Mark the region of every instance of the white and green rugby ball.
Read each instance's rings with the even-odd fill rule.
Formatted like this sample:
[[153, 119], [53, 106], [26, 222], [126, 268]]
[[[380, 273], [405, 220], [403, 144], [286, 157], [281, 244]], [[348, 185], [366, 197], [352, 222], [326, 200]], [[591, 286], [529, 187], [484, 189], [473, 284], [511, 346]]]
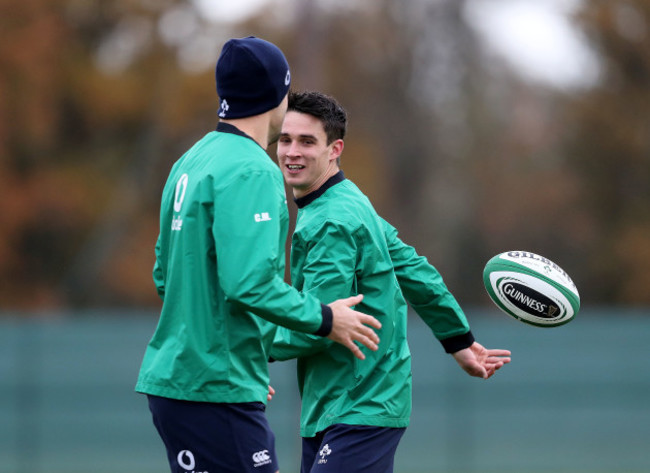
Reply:
[[526, 251], [508, 251], [495, 256], [488, 261], [483, 272], [483, 281], [490, 298], [505, 313], [523, 322], [540, 327], [556, 327], [570, 322], [578, 313], [580, 306], [580, 298], [577, 287], [563, 269], [545, 257]]

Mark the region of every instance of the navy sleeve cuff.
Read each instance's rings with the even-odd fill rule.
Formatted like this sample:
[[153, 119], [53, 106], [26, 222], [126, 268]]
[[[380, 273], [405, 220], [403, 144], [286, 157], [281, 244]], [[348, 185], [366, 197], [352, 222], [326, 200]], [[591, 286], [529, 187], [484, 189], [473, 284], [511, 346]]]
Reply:
[[320, 327], [314, 334], [319, 336], [326, 337], [331, 333], [333, 325], [333, 313], [331, 308], [327, 305], [321, 304], [322, 318], [322, 322]]
[[454, 336], [441, 340], [440, 341], [446, 353], [452, 354], [463, 349], [470, 347], [474, 343], [475, 339], [471, 331], [464, 334], [455, 336]]

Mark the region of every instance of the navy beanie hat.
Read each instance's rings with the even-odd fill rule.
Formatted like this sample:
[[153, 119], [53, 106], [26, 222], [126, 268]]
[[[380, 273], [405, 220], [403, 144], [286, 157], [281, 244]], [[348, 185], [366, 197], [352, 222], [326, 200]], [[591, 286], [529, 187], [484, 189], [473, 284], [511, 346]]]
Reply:
[[224, 45], [217, 63], [215, 72], [217, 92], [220, 99], [219, 117], [226, 119], [241, 118], [261, 114], [278, 106], [287, 94], [290, 86], [291, 78], [288, 62], [280, 49], [270, 42], [252, 36], [244, 38], [228, 40]]

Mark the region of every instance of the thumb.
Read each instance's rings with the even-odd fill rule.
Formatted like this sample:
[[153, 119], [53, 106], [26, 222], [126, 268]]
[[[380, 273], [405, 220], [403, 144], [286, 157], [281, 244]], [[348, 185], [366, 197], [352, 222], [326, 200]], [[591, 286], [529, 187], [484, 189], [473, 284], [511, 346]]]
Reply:
[[341, 302], [342, 303], [349, 307], [359, 304], [363, 299], [363, 295], [361, 294], [357, 294], [359, 295], [349, 297], [345, 299], [342, 299]]
[[486, 379], [488, 378], [488, 373], [484, 366], [479, 363], [474, 362], [469, 364], [465, 367], [466, 371], [472, 376], [481, 378]]

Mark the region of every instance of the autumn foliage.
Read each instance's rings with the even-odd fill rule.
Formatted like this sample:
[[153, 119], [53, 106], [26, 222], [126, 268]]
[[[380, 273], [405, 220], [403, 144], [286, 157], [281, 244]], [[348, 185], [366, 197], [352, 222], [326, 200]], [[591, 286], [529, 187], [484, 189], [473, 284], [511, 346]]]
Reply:
[[[292, 65], [295, 88], [318, 88], [337, 97], [349, 109], [351, 124], [342, 163], [344, 170], [372, 199], [380, 213], [400, 229], [400, 234], [438, 267], [463, 305], [487, 304], [481, 281], [482, 266], [493, 255], [509, 249], [534, 251], [555, 260], [575, 278], [585, 304], [650, 304], [650, 66], [650, 5], [642, 0], [622, 2], [585, 2], [575, 19], [599, 57], [601, 70], [597, 83], [575, 90], [554, 89], [526, 82], [487, 53], [462, 15], [463, 1], [433, 2], [418, 15], [387, 0], [348, 11], [329, 11], [317, 2], [298, 2], [291, 14], [276, 11], [273, 2], [242, 24], [211, 23], [186, 2], [122, 1], [0, 0], [0, 311], [102, 306], [147, 308], [159, 304], [151, 279], [160, 193], [171, 164], [197, 139], [216, 125], [216, 97], [212, 68], [222, 42], [230, 36], [258, 35], [277, 42], [285, 51]], [[176, 35], [165, 34], [163, 25], [178, 24]]]

